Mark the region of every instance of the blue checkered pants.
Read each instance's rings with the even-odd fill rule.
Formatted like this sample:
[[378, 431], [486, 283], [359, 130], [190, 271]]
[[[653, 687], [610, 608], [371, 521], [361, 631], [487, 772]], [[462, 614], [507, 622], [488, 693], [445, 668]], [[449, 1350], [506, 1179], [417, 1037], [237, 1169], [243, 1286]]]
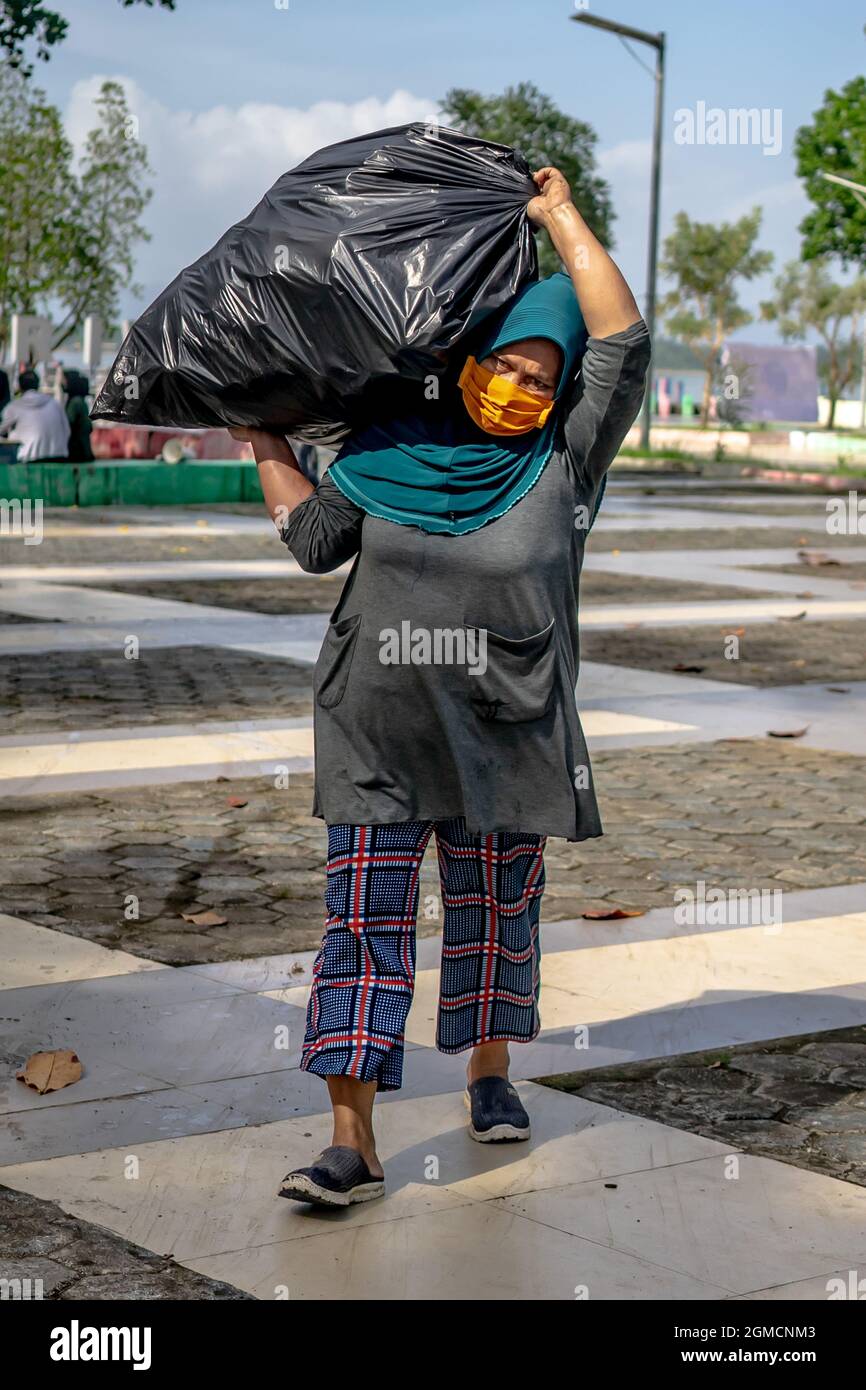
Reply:
[[492, 1040], [529, 1041], [539, 1033], [539, 915], [544, 883], [544, 837], [509, 832], [469, 836], [462, 819], [381, 825], [330, 825], [325, 934], [314, 965], [301, 1068], [320, 1075], [349, 1075], [365, 1082], [376, 1079], [379, 1090], [395, 1090], [401, 1085], [405, 1025], [413, 994], [420, 865], [431, 834], [436, 834], [443, 909], [443, 935], [436, 1047], [452, 1054]]

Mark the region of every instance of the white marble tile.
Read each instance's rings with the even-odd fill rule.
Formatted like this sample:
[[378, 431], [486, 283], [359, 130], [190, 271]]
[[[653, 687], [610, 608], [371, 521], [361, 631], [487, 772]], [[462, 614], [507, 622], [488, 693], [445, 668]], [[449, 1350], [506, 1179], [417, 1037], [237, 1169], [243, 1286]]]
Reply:
[[861, 1264], [860, 1269], [834, 1269], [824, 1274], [801, 1280], [776, 1285], [772, 1287], [737, 1296], [731, 1301], [778, 1301], [782, 1302], [805, 1301], [862, 1301], [866, 1295], [866, 1275]]
[[[309, 1236], [333, 1227], [333, 1213], [312, 1210], [276, 1196], [281, 1177], [292, 1168], [309, 1162], [331, 1141], [331, 1116], [320, 1114], [267, 1124], [139, 1145], [140, 1177], [134, 1181], [124, 1177], [125, 1150], [120, 1148], [6, 1167], [2, 1179], [7, 1185], [42, 1196], [62, 1196], [63, 1209], [107, 1227], [159, 1253], [171, 1251], [180, 1259], [243, 1249], [250, 1245], [290, 1240], [306, 1246]], [[400, 1104], [384, 1107], [379, 1121], [381, 1158], [388, 1168], [388, 1194], [384, 1200], [353, 1207], [343, 1218], [344, 1227], [376, 1223], [466, 1204], [468, 1199], [439, 1182], [426, 1180], [425, 1163], [432, 1142], [423, 1116], [427, 1101], [405, 1102], [414, 1112], [408, 1117]]]
[[630, 627], [637, 623], [652, 627], [700, 624], [705, 625], [766, 621], [805, 613], [804, 623], [829, 618], [866, 619], [866, 598], [804, 600], [777, 598], [758, 599], [745, 597], [739, 599], [647, 604], [601, 604], [581, 607], [580, 619], [581, 627], [611, 630]]
[[[679, 1045], [682, 1051], [719, 1044], [700, 1041], [705, 1029], [715, 1030], [719, 1016], [728, 1010], [732, 1029], [738, 1020], [738, 1001], [753, 1001], [750, 1014], [763, 1014], [769, 1030], [776, 996], [781, 996], [786, 1031], [793, 1033], [816, 1030], [834, 1005], [826, 998], [831, 991], [855, 1002], [860, 1022], [866, 1019], [866, 913], [784, 924], [778, 934], [757, 926], [705, 932], [679, 929], [682, 934], [542, 953], [540, 1010], [544, 1032], [588, 1027], [590, 1046], [609, 1048], [613, 1021], [626, 1021], [632, 1040], [638, 1027], [658, 1050], [643, 1055], [667, 1055]], [[439, 982], [437, 969], [418, 970], [414, 998], [407, 1025], [407, 1037], [427, 1047], [434, 1044]], [[773, 1030], [758, 1034], [759, 1038], [780, 1035]]]
[[[53, 1106], [16, 1112], [8, 1117], [0, 1128], [0, 1167], [77, 1154], [123, 1145], [125, 1149], [152, 1141], [239, 1126], [246, 1122], [233, 1105], [191, 1089], [164, 1087], [124, 1094], [120, 1086], [116, 1095], [94, 1100], [81, 1099], [78, 1086], [56, 1094]], [[254, 1084], [257, 1078], [250, 1078], [247, 1084]]]
[[[475, 1200], [511, 1196], [560, 1186], [564, 1180], [575, 1183], [614, 1179], [621, 1175], [728, 1154], [732, 1146], [526, 1081], [518, 1082], [519, 1093], [531, 1119], [532, 1136], [529, 1142], [510, 1145], [474, 1145], [475, 1153], [465, 1158], [465, 1176], [450, 1178], [450, 1186]], [[451, 1097], [438, 1097], [430, 1106], [448, 1106], [451, 1114]]]
[[299, 1240], [282, 1241], [208, 1258], [185, 1259], [183, 1263], [213, 1278], [224, 1279], [262, 1299], [345, 1301], [470, 1301], [679, 1300], [711, 1300], [724, 1295], [722, 1289], [652, 1264], [493, 1209], [489, 1203], [369, 1224], [351, 1224], [341, 1217], [330, 1218], [331, 1231]]
[[[304, 1026], [304, 1011], [188, 972], [160, 971], [5, 991], [0, 996], [0, 1043], [8, 1053], [23, 1058], [32, 1052], [49, 1048], [74, 1048], [84, 1065], [84, 1079], [74, 1087], [79, 1099], [88, 1099], [85, 1081], [116, 1068], [142, 1074], [165, 1084], [184, 1085], [297, 1067]], [[71, 1089], [40, 1096], [15, 1081], [6, 1095], [6, 1107], [20, 1109], [69, 1102]], [[100, 1087], [99, 1096], [122, 1095], [131, 1090], [153, 1088], [120, 1084], [114, 1091]]]
[[703, 695], [712, 690], [726, 696], [733, 690], [750, 690], [749, 686], [669, 672], [660, 672], [582, 660], [576, 690], [577, 703], [582, 709], [587, 701], [593, 701], [602, 704], [613, 696], [619, 699], [624, 697], [641, 698], [650, 701], [657, 696], [697, 694]]
[[[18, 1050], [7, 1042], [3, 1043], [3, 1052], [17, 1059], [0, 1076], [0, 1113], [4, 1138], [12, 1144], [19, 1135], [27, 1134], [30, 1116], [56, 1111], [72, 1104], [77, 1106], [112, 1098], [143, 1095], [168, 1088], [166, 1083], [132, 1066], [124, 1066], [102, 1052], [93, 1053], [88, 1047], [80, 1056], [84, 1066], [83, 1077], [70, 1087], [40, 1095], [16, 1077], [16, 1073], [31, 1052], [48, 1048], [55, 1045], [49, 1041], [44, 1044], [25, 1046]], [[68, 1037], [56, 1045], [78, 1048], [73, 1038]], [[46, 1132], [55, 1132], [55, 1122], [50, 1119], [45, 1122]], [[5, 1161], [9, 1161], [7, 1148]]]
[[161, 970], [167, 967], [120, 950], [109, 949], [81, 938], [0, 913], [0, 991], [34, 985], [146, 971]]
[[848, 1264], [861, 1268], [866, 1257], [866, 1191], [854, 1185], [762, 1158], [742, 1154], [709, 1158], [620, 1176], [612, 1188], [604, 1182], [579, 1183], [502, 1199], [497, 1205], [551, 1227], [655, 1262], [667, 1268], [742, 1293], [817, 1274]]
[[168, 735], [152, 728], [139, 735], [90, 738], [77, 733], [49, 742], [38, 740], [0, 745], [0, 783], [6, 795], [26, 795], [178, 780], [212, 780], [218, 776], [262, 774], [273, 777], [278, 769], [289, 768], [289, 773], [311, 770], [313, 763], [313, 735], [311, 722], [293, 720], [276, 727], [227, 730], [212, 725], [202, 732], [186, 731]]

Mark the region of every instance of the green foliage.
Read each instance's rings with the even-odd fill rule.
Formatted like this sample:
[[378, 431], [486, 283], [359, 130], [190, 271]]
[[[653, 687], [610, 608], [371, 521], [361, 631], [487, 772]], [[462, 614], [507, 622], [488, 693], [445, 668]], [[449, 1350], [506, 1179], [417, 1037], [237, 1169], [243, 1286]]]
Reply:
[[755, 249], [763, 215], [757, 207], [736, 222], [717, 224], [694, 222], [682, 210], [675, 218], [674, 231], [665, 239], [660, 267], [663, 274], [674, 282], [672, 289], [662, 298], [660, 306], [668, 331], [688, 345], [698, 356], [708, 375], [702, 410], [703, 424], [708, 420], [711, 385], [723, 343], [731, 333], [752, 321], [752, 316], [738, 301], [738, 280], [751, 280], [769, 269], [773, 261], [772, 253]]
[[845, 266], [854, 263], [866, 268], [866, 209], [850, 190], [821, 178], [821, 171], [839, 175], [866, 186], [866, 78], [859, 76], [850, 81], [838, 92], [827, 90], [822, 107], [814, 113], [813, 123], [797, 130], [794, 145], [798, 175], [805, 180], [805, 190], [814, 207], [799, 225], [803, 240], [803, 256], [806, 260], [836, 254]]
[[148, 236], [139, 219], [151, 195], [144, 182], [149, 166], [122, 88], [112, 80], [103, 83], [96, 105], [98, 121], [88, 137], [78, 170], [73, 166], [72, 149], [63, 132], [60, 114], [16, 69], [8, 67], [0, 72], [0, 334], [6, 334], [11, 312], [61, 314], [54, 346], [59, 346], [75, 332], [86, 312], [98, 312], [107, 324], [117, 314], [119, 289], [129, 283], [133, 269], [132, 246]]
[[25, 61], [25, 47], [29, 39], [35, 41], [37, 58], [48, 61], [51, 47], [65, 39], [69, 24], [61, 15], [35, 0], [0, 0], [0, 50], [5, 54], [10, 65], [28, 76], [32, 71], [32, 65]]
[[762, 318], [776, 323], [785, 342], [805, 339], [809, 332], [818, 333], [824, 349], [823, 366], [830, 406], [828, 428], [833, 426], [836, 402], [859, 370], [863, 314], [866, 310], [866, 276], [860, 276], [848, 284], [839, 284], [831, 273], [827, 256], [802, 263], [795, 261], [788, 263], [776, 279], [774, 297], [761, 305]]
[[[0, 52], [4, 53], [10, 65], [28, 76], [32, 74], [32, 64], [26, 60], [26, 46], [30, 40], [36, 44], [36, 56], [45, 62], [50, 58], [52, 47], [66, 39], [69, 23], [62, 15], [36, 0], [0, 0]], [[119, 0], [124, 8], [141, 2], [152, 8], [155, 3], [168, 10], [175, 10], [176, 0]]]
[[59, 111], [48, 103], [43, 92], [30, 88], [23, 74], [11, 65], [0, 71], [0, 336], [5, 335], [11, 312], [38, 313], [55, 288], [58, 266], [62, 264], [75, 231], [67, 211], [74, 199], [75, 183], [71, 170], [72, 149], [65, 135]]
[[[569, 183], [574, 201], [590, 228], [605, 246], [611, 246], [614, 215], [608, 184], [596, 171], [595, 149], [598, 137], [591, 126], [566, 114], [532, 84], [525, 82], [509, 88], [501, 95], [485, 96], [473, 90], [451, 89], [442, 103], [443, 118], [453, 127], [475, 137], [515, 147], [523, 154], [532, 171], [549, 164], [559, 168]], [[539, 257], [542, 274], [550, 274], [561, 266], [545, 231], [539, 236]]]

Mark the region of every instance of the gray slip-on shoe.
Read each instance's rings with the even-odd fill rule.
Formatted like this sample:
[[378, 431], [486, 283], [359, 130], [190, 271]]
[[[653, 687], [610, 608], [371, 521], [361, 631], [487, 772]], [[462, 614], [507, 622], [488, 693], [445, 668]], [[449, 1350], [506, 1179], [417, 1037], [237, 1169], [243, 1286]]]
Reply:
[[531, 1133], [529, 1117], [512, 1083], [507, 1078], [491, 1076], [480, 1078], [468, 1086], [463, 1099], [470, 1111], [469, 1134], [475, 1141], [485, 1143], [528, 1141]]
[[369, 1201], [383, 1196], [385, 1191], [384, 1178], [374, 1178], [361, 1154], [346, 1146], [329, 1146], [316, 1158], [311, 1166], [291, 1171], [282, 1181], [277, 1195], [301, 1202], [328, 1207], [346, 1207], [352, 1204]]

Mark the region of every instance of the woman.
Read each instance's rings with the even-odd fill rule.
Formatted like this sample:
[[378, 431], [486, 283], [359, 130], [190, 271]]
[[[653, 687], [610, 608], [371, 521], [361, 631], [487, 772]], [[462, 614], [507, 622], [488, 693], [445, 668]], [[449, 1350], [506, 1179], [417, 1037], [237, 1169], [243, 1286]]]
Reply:
[[648, 336], [631, 291], [574, 206], [566, 179], [550, 166], [533, 175], [540, 192], [527, 205], [531, 220], [546, 228], [568, 272], [530, 286], [480, 331], [481, 340], [462, 363], [458, 382], [444, 376], [439, 400], [425, 401], [415, 416], [369, 426], [352, 435], [317, 489], [303, 477], [288, 446], [267, 433], [236, 431], [253, 444], [268, 509], [302, 569], [321, 574], [355, 557], [315, 670], [316, 813], [329, 824], [326, 932], [315, 963], [301, 1066], [327, 1079], [334, 1120], [332, 1144], [309, 1166], [286, 1175], [280, 1195], [318, 1204], [343, 1206], [383, 1195], [384, 1179], [371, 1124], [375, 1094], [401, 1085], [404, 1026], [412, 996], [419, 869], [430, 834], [436, 834], [444, 912], [437, 1048], [447, 1053], [471, 1050], [467, 1076], [470, 1136], [482, 1142], [528, 1139], [529, 1118], [508, 1078], [508, 1041], [529, 1041], [539, 1033], [539, 919], [546, 835], [579, 840], [602, 833], [574, 696], [578, 664], [577, 591], [585, 538], [608, 468], [640, 406], [649, 354]]
[[68, 456], [70, 462], [88, 462], [94, 460], [91, 444], [92, 425], [86, 399], [88, 394], [89, 383], [87, 378], [74, 369], [68, 369], [63, 373], [62, 386], [66, 396], [66, 413], [70, 428]]

